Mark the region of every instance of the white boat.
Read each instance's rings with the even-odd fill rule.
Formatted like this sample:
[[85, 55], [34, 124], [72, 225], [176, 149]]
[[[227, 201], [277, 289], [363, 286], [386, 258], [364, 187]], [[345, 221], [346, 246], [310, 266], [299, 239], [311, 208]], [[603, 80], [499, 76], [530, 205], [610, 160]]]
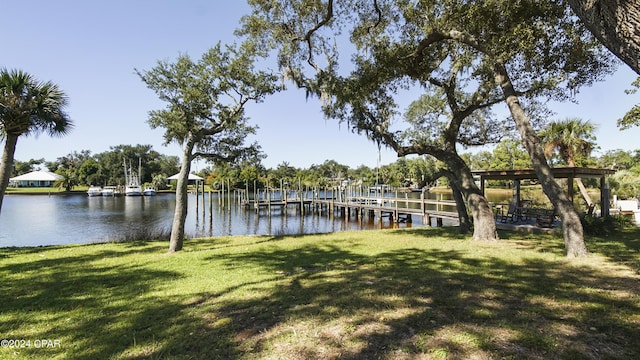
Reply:
[[[125, 164], [125, 169], [124, 167], [126, 184], [125, 189], [125, 196], [141, 196], [143, 193], [142, 187], [140, 185], [139, 173], [137, 173], [131, 169], [131, 165], [127, 173], [126, 161]], [[139, 164], [139, 169], [141, 166]]]
[[125, 188], [125, 195], [128, 196], [141, 196], [142, 194], [142, 190], [141, 186], [137, 185], [127, 185]]
[[111, 196], [112, 197], [116, 195], [116, 187], [114, 186], [105, 186], [102, 190], [102, 196], [106, 196], [107, 197]]
[[156, 195], [156, 189], [152, 187], [145, 187], [143, 191], [143, 195], [148, 196], [152, 196]]
[[97, 196], [101, 196], [102, 194], [102, 188], [97, 186], [90, 186], [88, 190], [87, 191], [88, 196], [92, 197]]

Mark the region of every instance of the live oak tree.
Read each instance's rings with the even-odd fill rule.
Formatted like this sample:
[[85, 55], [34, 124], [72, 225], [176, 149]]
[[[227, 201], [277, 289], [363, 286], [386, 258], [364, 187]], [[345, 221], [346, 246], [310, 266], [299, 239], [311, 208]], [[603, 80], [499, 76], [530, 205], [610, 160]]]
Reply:
[[20, 136], [36, 135], [46, 133], [51, 136], [61, 136], [66, 134], [73, 128], [73, 123], [65, 111], [68, 101], [66, 94], [55, 84], [51, 82], [41, 82], [31, 75], [19, 70], [0, 69], [0, 140], [4, 140], [4, 148], [0, 162], [0, 210], [11, 174], [17, 142]]
[[[613, 53], [637, 73], [640, 74], [640, 28], [640, 1], [634, 0], [567, 0], [570, 6], [596, 38], [600, 41]], [[640, 125], [640, 105], [636, 105], [625, 114], [623, 118], [618, 120], [618, 126], [623, 130], [631, 127]], [[639, 87], [640, 79], [634, 82], [634, 87]], [[636, 89], [629, 92], [635, 93]]]
[[248, 134], [255, 133], [255, 127], [248, 124], [248, 118], [245, 113], [245, 105], [249, 102], [261, 102], [265, 96], [278, 90], [277, 77], [268, 72], [255, 70], [254, 63], [259, 53], [250, 43], [244, 43], [238, 47], [216, 45], [207, 52], [195, 63], [188, 55], [182, 55], [173, 63], [161, 61], [150, 71], [136, 71], [144, 83], [157, 94], [166, 104], [165, 109], [150, 111], [148, 122], [152, 128], [165, 128], [164, 143], [176, 142], [182, 146], [181, 166], [176, 191], [176, 208], [171, 233], [169, 252], [175, 252], [181, 250], [183, 246], [185, 221], [187, 213], [187, 186], [192, 160], [199, 157], [222, 162], [255, 155], [259, 149], [257, 145], [245, 146], [245, 139]]
[[[372, 0], [368, 1], [331, 1], [295, 0], [284, 1], [252, 0], [253, 13], [244, 20], [244, 31], [262, 39], [263, 46], [277, 49], [279, 64], [294, 81], [325, 101], [328, 114], [347, 121], [374, 139], [392, 146], [401, 154], [428, 143], [403, 140], [393, 129], [394, 100], [402, 90], [414, 89], [416, 82], [439, 88], [446, 96], [451, 118], [454, 123], [457, 114], [484, 110], [478, 105], [498, 99], [506, 103], [545, 192], [557, 209], [562, 220], [567, 256], [572, 257], [587, 255], [581, 223], [573, 206], [552, 175], [526, 105], [536, 100], [567, 100], [582, 86], [590, 84], [611, 71], [611, 59], [586, 30], [569, 12], [566, 5], [557, 1], [506, 1], [502, 0], [470, 1], [450, 0], [446, 1], [426, 0], [418, 2]], [[346, 52], [353, 60], [350, 73], [339, 56]], [[350, 99], [342, 95], [347, 84], [357, 84]], [[481, 124], [479, 117], [469, 119], [471, 129]], [[446, 130], [445, 135], [454, 138], [463, 133]], [[486, 209], [481, 203], [473, 203], [467, 195], [470, 206]], [[490, 238], [488, 226], [479, 237]], [[483, 210], [473, 220], [490, 214]], [[350, 44], [342, 44], [348, 33]], [[454, 84], [448, 89], [437, 84]], [[335, 106], [342, 100], [347, 106]], [[458, 178], [459, 183], [471, 180]]]
[[[356, 131], [365, 133], [370, 139], [393, 148], [401, 156], [412, 154], [431, 155], [447, 166], [439, 174], [447, 177], [453, 190], [459, 214], [461, 232], [465, 232], [472, 226], [468, 218], [466, 201], [473, 216], [474, 240], [497, 240], [497, 233], [491, 207], [474, 181], [470, 169], [457, 152], [457, 145], [471, 146], [484, 144], [499, 140], [504, 124], [491, 117], [490, 107], [502, 101], [491, 88], [479, 87], [470, 91], [464, 88], [470, 81], [459, 76], [469, 68], [468, 59], [453, 56], [445, 69], [439, 73], [423, 72], [424, 68], [441, 61], [442, 56], [446, 57], [446, 49], [435, 54], [432, 63], [415, 65], [409, 58], [412, 50], [404, 44], [393, 44], [387, 41], [374, 38], [374, 44], [367, 49], [369, 54], [354, 54], [355, 71], [343, 77], [334, 71], [337, 65], [332, 58], [331, 47], [327, 45], [331, 40], [320, 35], [318, 45], [322, 52], [329, 50], [327, 67], [321, 69], [311, 55], [317, 50], [308, 42], [308, 47], [295, 48], [293, 53], [288, 53], [288, 44], [298, 41], [290, 36], [287, 24], [285, 33], [271, 33], [284, 48], [280, 53], [280, 62], [288, 76], [309, 91], [325, 100], [323, 108], [327, 116], [348, 122]], [[400, 113], [394, 96], [399, 88], [407, 88], [414, 85], [430, 89], [410, 105], [403, 122], [406, 127], [403, 131], [393, 132], [388, 129]], [[261, 26], [265, 26], [266, 22], [256, 23], [257, 17], [248, 19], [246, 28], [254, 34], [268, 34], [261, 30], [255, 30]], [[301, 67], [306, 59], [316, 73], [317, 79], [304, 78]], [[292, 27], [312, 27], [314, 23], [313, 19], [302, 19]], [[305, 3], [301, 8], [311, 6]], [[333, 9], [331, 1], [328, 6]]]
[[[373, 138], [380, 137], [382, 141], [396, 150], [399, 156], [411, 154], [430, 155], [441, 161], [447, 168], [441, 170], [441, 174], [447, 178], [454, 194], [460, 221], [460, 231], [466, 233], [471, 226], [467, 211], [467, 203], [473, 217], [474, 240], [496, 240], [497, 236], [493, 214], [489, 203], [475, 183], [469, 167], [457, 151], [457, 145], [461, 144], [466, 147], [496, 142], [503, 136], [504, 122], [495, 119], [489, 108], [501, 100], [495, 96], [476, 90], [475, 94], [465, 94], [458, 86], [457, 71], [451, 71], [443, 80], [432, 73], [426, 80], [430, 85], [425, 84], [426, 88], [433, 88], [429, 93], [421, 95], [418, 99], [410, 104], [404, 116], [408, 127], [403, 131], [393, 133], [379, 129], [370, 133]], [[360, 127], [366, 129], [377, 121], [367, 125], [361, 124]], [[455, 67], [459, 63], [453, 62]]]
[[623, 61], [633, 69], [636, 73], [640, 74], [640, 31], [640, 2], [636, 0], [566, 0], [578, 16], [586, 25], [589, 30], [610, 50]]

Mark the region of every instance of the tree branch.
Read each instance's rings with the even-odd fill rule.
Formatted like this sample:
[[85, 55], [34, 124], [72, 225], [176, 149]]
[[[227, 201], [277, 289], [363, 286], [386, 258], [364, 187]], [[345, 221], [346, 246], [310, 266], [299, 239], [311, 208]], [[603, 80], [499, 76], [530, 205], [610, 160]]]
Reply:
[[377, 0], [373, 0], [373, 5], [376, 12], [378, 16], [377, 20], [374, 25], [371, 26], [367, 28], [367, 33], [370, 34], [371, 34], [371, 30], [375, 28], [381, 23], [382, 19], [382, 12], [379, 7]]
[[313, 27], [313, 28], [306, 32], [305, 36], [301, 38], [294, 38], [293, 41], [303, 41], [307, 43], [308, 49], [308, 57], [307, 61], [309, 65], [319, 72], [320, 70], [319, 66], [313, 61], [313, 48], [311, 38], [315, 32], [330, 22], [333, 17], [333, 0], [329, 0], [327, 3], [327, 11], [323, 19]]

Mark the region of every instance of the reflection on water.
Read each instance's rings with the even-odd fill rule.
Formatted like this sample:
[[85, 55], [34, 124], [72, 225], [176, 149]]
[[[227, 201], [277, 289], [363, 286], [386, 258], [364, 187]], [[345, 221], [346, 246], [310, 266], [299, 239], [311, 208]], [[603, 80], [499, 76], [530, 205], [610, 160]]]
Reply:
[[[136, 229], [152, 227], [170, 229], [173, 218], [175, 203], [175, 194], [159, 194], [153, 197], [88, 197], [84, 195], [5, 195], [0, 221], [0, 247], [76, 244], [105, 241], [120, 238]], [[188, 237], [210, 237], [224, 235], [284, 235], [335, 232], [349, 230], [415, 226], [421, 226], [421, 219], [414, 217], [413, 224], [394, 224], [385, 219], [380, 221], [366, 217], [346, 220], [338, 216], [306, 212], [302, 215], [298, 209], [292, 207], [285, 210], [273, 208], [270, 214], [264, 210], [257, 212], [244, 209], [228, 199], [223, 204], [215, 193], [210, 199], [208, 193], [205, 198], [189, 195], [189, 209], [185, 228]]]

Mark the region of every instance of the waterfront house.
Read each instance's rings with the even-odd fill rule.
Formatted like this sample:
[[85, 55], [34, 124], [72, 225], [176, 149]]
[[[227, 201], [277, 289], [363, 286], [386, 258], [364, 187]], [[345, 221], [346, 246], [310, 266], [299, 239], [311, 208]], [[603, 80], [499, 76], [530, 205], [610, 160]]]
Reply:
[[10, 179], [10, 186], [17, 187], [53, 187], [55, 182], [62, 179], [62, 176], [51, 172], [43, 171], [35, 171], [11, 178]]

